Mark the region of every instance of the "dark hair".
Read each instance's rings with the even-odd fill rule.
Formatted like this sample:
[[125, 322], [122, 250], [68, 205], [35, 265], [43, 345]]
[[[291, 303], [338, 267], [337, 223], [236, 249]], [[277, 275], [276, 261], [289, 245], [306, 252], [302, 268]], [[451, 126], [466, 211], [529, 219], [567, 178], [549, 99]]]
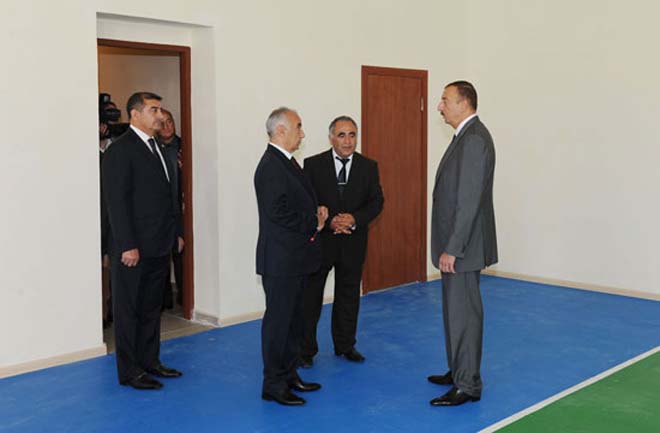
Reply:
[[351, 122], [356, 129], [357, 131], [358, 127], [356, 123], [351, 117], [346, 115], [336, 117], [334, 120], [333, 119], [329, 126], [329, 132], [330, 134], [334, 134], [334, 129], [337, 123], [341, 121], [346, 121]]
[[477, 93], [474, 87], [470, 82], [466, 81], [459, 80], [448, 84], [444, 87], [447, 88], [453, 86], [457, 88], [458, 93], [462, 99], [466, 99], [473, 110], [477, 111]]
[[172, 113], [168, 110], [164, 108], [161, 108], [161, 112], [165, 115], [169, 117], [173, 122], [174, 120]]
[[161, 101], [162, 97], [154, 93], [148, 92], [136, 92], [130, 96], [127, 102], [127, 108], [128, 118], [131, 119], [131, 112], [133, 108], [139, 111], [142, 109], [145, 103], [145, 100], [154, 100]]

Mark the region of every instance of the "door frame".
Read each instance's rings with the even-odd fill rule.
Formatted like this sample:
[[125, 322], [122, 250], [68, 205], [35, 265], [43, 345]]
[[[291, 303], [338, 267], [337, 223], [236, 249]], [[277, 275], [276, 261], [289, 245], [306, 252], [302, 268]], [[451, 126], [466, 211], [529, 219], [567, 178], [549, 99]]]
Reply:
[[97, 46], [143, 50], [158, 55], [178, 56], [180, 68], [180, 110], [181, 116], [179, 128], [179, 133], [184, 144], [182, 148], [182, 157], [183, 171], [186, 175], [182, 177], [183, 203], [185, 211], [183, 220], [185, 247], [183, 251], [183, 278], [186, 289], [183, 296], [183, 315], [185, 319], [191, 320], [194, 306], [194, 241], [193, 224], [192, 143], [191, 96], [191, 48], [186, 46], [170, 45], [119, 40], [97, 38]]
[[[427, 176], [428, 166], [427, 155], [428, 129], [427, 125], [428, 121], [427, 107], [428, 99], [428, 71], [424, 70], [369, 66], [363, 65], [361, 69], [361, 94], [362, 100], [361, 104], [362, 142], [361, 150], [365, 156], [369, 156], [370, 146], [368, 125], [367, 80], [370, 75], [391, 76], [417, 78], [421, 80], [421, 89], [422, 99], [421, 104], [422, 118], [421, 133], [422, 159], [420, 163], [421, 199], [422, 207], [420, 226], [422, 228], [419, 241], [419, 254], [418, 281], [427, 281], [427, 207]], [[362, 289], [364, 295], [376, 289], [371, 287], [366, 272], [363, 278]]]

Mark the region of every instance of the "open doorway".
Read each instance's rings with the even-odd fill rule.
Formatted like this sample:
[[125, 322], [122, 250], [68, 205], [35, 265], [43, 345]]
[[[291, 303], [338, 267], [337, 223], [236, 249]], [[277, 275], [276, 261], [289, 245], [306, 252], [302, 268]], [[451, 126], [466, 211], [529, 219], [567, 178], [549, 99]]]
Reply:
[[[179, 257], [173, 257], [171, 265], [171, 277], [167, 282], [172, 288], [165, 304], [166, 308], [163, 316], [161, 338], [165, 339], [196, 332], [199, 326], [190, 322], [194, 305], [193, 237], [192, 224], [193, 219], [192, 192], [192, 148], [190, 82], [190, 47], [102, 39], [98, 39], [98, 72], [99, 94], [106, 94], [105, 99], [111, 100], [117, 109], [121, 111], [121, 116], [118, 122], [128, 122], [128, 116], [125, 110], [127, 98], [136, 91], [151, 91], [163, 97], [162, 105], [171, 115], [180, 144], [180, 152], [173, 151], [179, 170], [179, 186], [183, 219], [185, 247]], [[104, 311], [111, 310], [107, 305], [112, 283], [107, 277], [106, 269], [104, 267], [104, 283], [103, 293]], [[104, 339], [110, 351], [113, 345], [112, 326], [104, 330]], [[103, 152], [106, 144], [101, 139], [99, 151]], [[162, 147], [169, 143], [163, 138]]]

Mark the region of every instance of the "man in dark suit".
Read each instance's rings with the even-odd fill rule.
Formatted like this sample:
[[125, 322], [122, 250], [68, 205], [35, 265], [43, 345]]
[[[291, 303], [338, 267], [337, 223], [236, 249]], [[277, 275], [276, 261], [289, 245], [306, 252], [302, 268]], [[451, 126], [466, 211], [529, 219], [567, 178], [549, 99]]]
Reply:
[[320, 204], [328, 207], [330, 223], [321, 233], [322, 263], [320, 269], [310, 277], [310, 289], [305, 292], [305, 329], [301, 354], [301, 366], [310, 367], [318, 350], [316, 334], [318, 321], [321, 313], [325, 283], [330, 269], [335, 268], [335, 285], [332, 315], [332, 332], [335, 354], [354, 362], [362, 362], [366, 359], [355, 347], [360, 294], [360, 285], [367, 244], [368, 225], [382, 210], [384, 200], [380, 183], [377, 163], [355, 152], [358, 130], [355, 120], [347, 116], [340, 116], [333, 120], [329, 127], [329, 140], [332, 148], [315, 156], [305, 159], [304, 170], [311, 182]]
[[126, 105], [131, 127], [106, 151], [103, 161], [102, 179], [111, 231], [109, 244], [111, 263], [117, 368], [120, 385], [129, 385], [137, 389], [159, 389], [163, 384], [151, 376], [168, 378], [181, 376], [181, 372], [164, 366], [159, 360], [160, 338], [160, 315], [168, 257], [177, 238], [181, 239], [180, 213], [176, 205], [175, 191], [170, 182], [171, 168], [159, 150], [154, 136], [162, 126], [163, 118], [160, 103], [161, 97], [152, 93], [142, 92], [131, 95]]
[[299, 146], [304, 135], [300, 118], [295, 111], [284, 106], [273, 111], [268, 118], [266, 125], [270, 141], [256, 169], [254, 180], [259, 216], [259, 233], [256, 254], [256, 271], [261, 277], [266, 299], [266, 309], [262, 322], [262, 353], [264, 366], [263, 375], [262, 399], [286, 405], [303, 405], [305, 401], [290, 390], [305, 392], [319, 389], [321, 384], [304, 382], [299, 376], [296, 369], [300, 352], [300, 345], [303, 329], [303, 293], [307, 288], [309, 275], [317, 270], [320, 264], [320, 249], [315, 238], [327, 219], [327, 208], [318, 206], [316, 197], [311, 185], [292, 154]]
[[480, 368], [482, 350], [483, 314], [479, 284], [481, 269], [498, 262], [493, 199], [493, 185], [495, 161], [495, 149], [490, 133], [477, 116], [477, 95], [473, 86], [464, 80], [448, 84], [445, 88], [438, 109], [447, 123], [455, 129], [455, 134], [438, 167], [433, 194], [431, 248], [431, 255], [434, 266], [441, 270], [443, 293], [443, 313], [447, 359], [449, 371], [442, 375], [434, 375], [427, 377], [430, 382], [442, 385], [452, 385], [451, 391], [430, 401], [433, 406], [453, 406], [480, 399], [482, 388]]

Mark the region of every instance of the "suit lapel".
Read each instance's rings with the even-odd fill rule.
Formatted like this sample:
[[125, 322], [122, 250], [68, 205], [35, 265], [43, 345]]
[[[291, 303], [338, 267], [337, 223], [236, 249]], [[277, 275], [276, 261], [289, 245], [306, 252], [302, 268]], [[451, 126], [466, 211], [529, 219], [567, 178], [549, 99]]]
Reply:
[[285, 168], [287, 170], [296, 178], [300, 181], [303, 187], [314, 200], [316, 203], [316, 196], [314, 192], [313, 188], [309, 180], [305, 175], [302, 170], [296, 167], [291, 160], [287, 159], [287, 157], [275, 147], [269, 144], [267, 150], [273, 153], [273, 155], [281, 161]]
[[[167, 176], [164, 171], [162, 163], [160, 161], [160, 157], [154, 155], [147, 147], [147, 146], [137, 134], [129, 128], [130, 133], [133, 134], [135, 146], [137, 146], [137, 150], [139, 155], [146, 161], [146, 165], [153, 169], [157, 170], [160, 175], [161, 179], [165, 182], [169, 184]], [[170, 172], [171, 174], [171, 169], [167, 165], [166, 161], [166, 168], [168, 171], [168, 176]]]
[[352, 158], [350, 170], [348, 176], [347, 183], [344, 188], [343, 197], [344, 202], [346, 202], [347, 198], [351, 193], [352, 190], [351, 185], [354, 185], [355, 183], [354, 179], [356, 179], [362, 168], [362, 161], [360, 157], [357, 152], [354, 152]]
[[334, 156], [331, 149], [327, 152], [327, 156], [323, 160], [323, 183], [327, 185], [329, 190], [332, 191], [332, 195], [334, 198], [335, 203], [339, 203], [340, 198], [337, 183], [337, 175], [336, 173]]

